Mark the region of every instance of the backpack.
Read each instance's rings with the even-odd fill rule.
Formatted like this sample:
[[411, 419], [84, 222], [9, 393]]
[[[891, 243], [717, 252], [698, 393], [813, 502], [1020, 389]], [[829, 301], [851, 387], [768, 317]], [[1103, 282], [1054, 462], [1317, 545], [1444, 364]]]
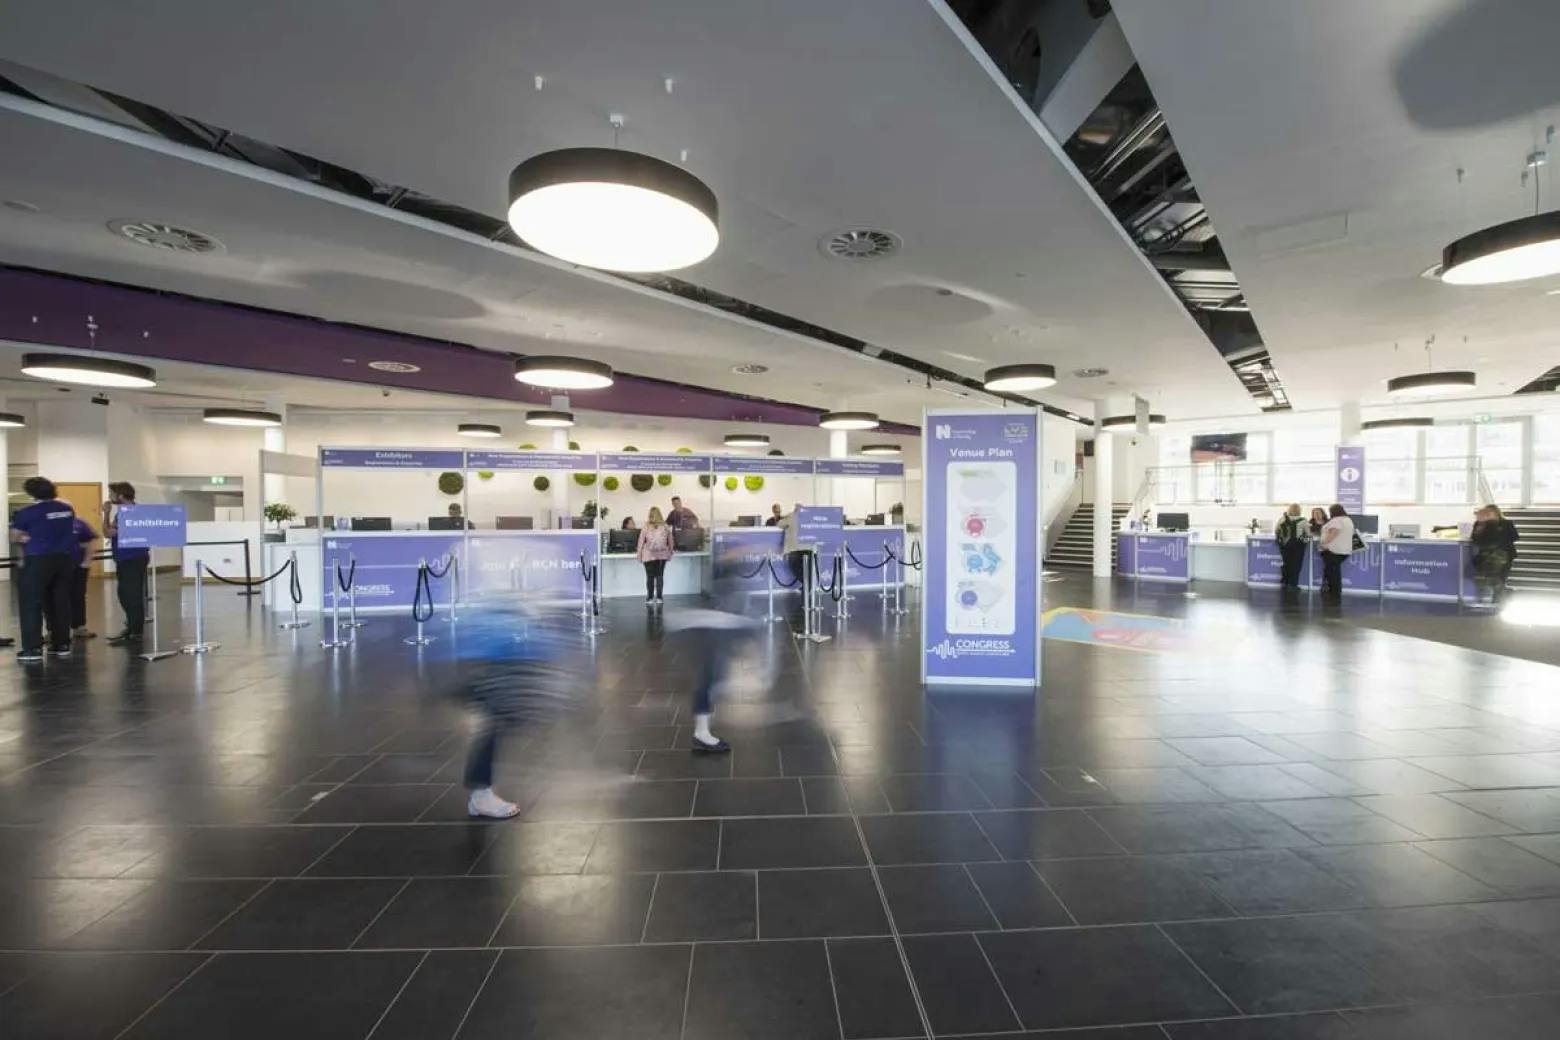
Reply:
[[1285, 546], [1298, 538], [1298, 528], [1299, 518], [1293, 517], [1286, 513], [1282, 516], [1275, 528], [1275, 538], [1278, 545]]

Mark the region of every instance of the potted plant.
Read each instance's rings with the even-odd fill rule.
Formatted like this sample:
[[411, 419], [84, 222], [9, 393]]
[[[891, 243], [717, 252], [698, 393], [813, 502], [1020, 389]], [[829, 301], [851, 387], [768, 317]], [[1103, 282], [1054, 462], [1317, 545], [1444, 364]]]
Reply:
[[295, 519], [297, 515], [296, 510], [288, 504], [272, 502], [265, 505], [263, 511], [264, 520], [276, 524], [276, 531], [265, 533], [265, 541], [283, 541], [284, 537], [281, 531], [282, 524]]

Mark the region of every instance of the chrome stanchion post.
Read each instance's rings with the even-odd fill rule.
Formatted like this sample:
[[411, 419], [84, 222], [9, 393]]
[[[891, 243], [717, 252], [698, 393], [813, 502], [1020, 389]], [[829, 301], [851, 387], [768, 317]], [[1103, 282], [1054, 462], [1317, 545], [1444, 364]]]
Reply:
[[296, 587], [298, 582], [296, 549], [290, 552], [289, 563], [291, 570], [289, 577], [289, 595], [292, 600], [291, 620], [282, 623], [280, 627], [284, 629], [298, 629], [309, 626], [310, 621], [299, 618], [299, 606], [301, 595], [297, 594]]
[[767, 600], [766, 613], [762, 619], [765, 623], [773, 623], [782, 619], [775, 613], [774, 604], [774, 584], [773, 557], [766, 557], [766, 574]]
[[342, 594], [340, 587], [340, 577], [339, 562], [332, 556], [330, 580], [332, 584], [331, 596], [332, 606], [331, 614], [332, 628], [331, 639], [322, 638], [320, 644], [322, 648], [334, 649], [346, 646], [348, 641], [341, 638], [341, 626], [340, 615]]
[[886, 615], [889, 611], [888, 602], [888, 586], [889, 560], [885, 544], [884, 559], [879, 567], [880, 581], [880, 600], [881, 612]]
[[416, 627], [415, 636], [402, 640], [406, 645], [425, 646], [432, 642], [432, 638], [425, 635], [424, 629], [425, 619], [418, 610], [419, 592], [426, 588], [429, 598], [428, 609], [431, 617], [432, 609], [431, 585], [428, 581], [427, 575], [428, 571], [426, 559], [419, 559], [415, 592], [414, 593], [413, 614]]
[[160, 649], [159, 635], [160, 617], [160, 610], [157, 598], [157, 572], [152, 560], [148, 558], [150, 618], [152, 633], [152, 646], [150, 650], [139, 655], [143, 660], [154, 661], [178, 655], [179, 651], [175, 650], [164, 651]]
[[836, 621], [843, 621], [849, 617], [848, 603], [849, 599], [849, 588], [847, 575], [848, 561], [838, 551], [835, 555], [834, 567], [836, 574], [835, 581], [840, 584], [839, 592], [840, 594], [836, 602], [836, 610], [835, 617]]
[[204, 640], [203, 589], [203, 566], [197, 562], [195, 588], [195, 641], [182, 647], [180, 652], [187, 654], [202, 654], [216, 648], [218, 644]]
[[344, 625], [350, 630], [355, 630], [363, 626], [365, 622], [358, 620], [356, 609], [355, 553], [350, 553], [349, 558], [349, 572], [350, 578], [347, 591], [348, 601], [348, 620]]
[[451, 555], [447, 569], [450, 575], [451, 596], [449, 606], [449, 613], [446, 619], [447, 623], [454, 623], [458, 621], [457, 610], [461, 590], [460, 585], [461, 579], [458, 556]]

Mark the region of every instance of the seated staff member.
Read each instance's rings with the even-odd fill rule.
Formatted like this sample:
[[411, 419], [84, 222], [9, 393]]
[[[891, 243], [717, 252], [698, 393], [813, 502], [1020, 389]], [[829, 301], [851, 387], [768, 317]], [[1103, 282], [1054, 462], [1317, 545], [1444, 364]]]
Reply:
[[146, 548], [120, 548], [117, 519], [119, 509], [136, 504], [136, 490], [129, 482], [111, 482], [109, 486], [110, 498], [103, 506], [103, 529], [110, 539], [115, 567], [118, 599], [125, 616], [125, 627], [120, 633], [108, 640], [110, 645], [138, 648], [141, 642], [145, 619], [146, 581], [150, 550]]
[[78, 515], [73, 518], [74, 541], [72, 555], [75, 566], [71, 578], [71, 605], [70, 614], [72, 640], [93, 638], [97, 635], [87, 628], [86, 595], [93, 557], [100, 547], [100, 538], [90, 525]]
[[765, 527], [775, 527], [781, 524], [783, 517], [782, 509], [780, 504], [777, 502], [772, 504], [771, 511], [771, 515], [765, 520]]
[[75, 541], [74, 512], [70, 504], [58, 500], [56, 486], [46, 478], [39, 476], [27, 479], [23, 489], [34, 501], [16, 512], [11, 523], [11, 540], [22, 545], [19, 617], [22, 645], [16, 659], [22, 662], [43, 661], [43, 626], [46, 618], [51, 639], [50, 654], [62, 657], [70, 654], [70, 591]]
[[665, 522], [675, 530], [695, 529], [699, 527], [699, 520], [692, 510], [685, 507], [680, 497], [674, 495], [671, 500], [671, 512], [666, 515]]

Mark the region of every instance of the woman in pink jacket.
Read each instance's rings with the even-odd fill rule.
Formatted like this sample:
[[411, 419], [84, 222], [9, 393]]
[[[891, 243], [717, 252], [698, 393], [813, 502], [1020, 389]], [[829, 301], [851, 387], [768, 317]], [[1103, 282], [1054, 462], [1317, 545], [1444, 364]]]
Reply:
[[648, 514], [646, 523], [640, 532], [637, 545], [637, 556], [644, 566], [646, 574], [647, 605], [655, 606], [663, 603], [664, 575], [667, 562], [674, 554], [674, 537], [672, 528], [664, 522], [662, 514], [658, 507], [652, 507]]

